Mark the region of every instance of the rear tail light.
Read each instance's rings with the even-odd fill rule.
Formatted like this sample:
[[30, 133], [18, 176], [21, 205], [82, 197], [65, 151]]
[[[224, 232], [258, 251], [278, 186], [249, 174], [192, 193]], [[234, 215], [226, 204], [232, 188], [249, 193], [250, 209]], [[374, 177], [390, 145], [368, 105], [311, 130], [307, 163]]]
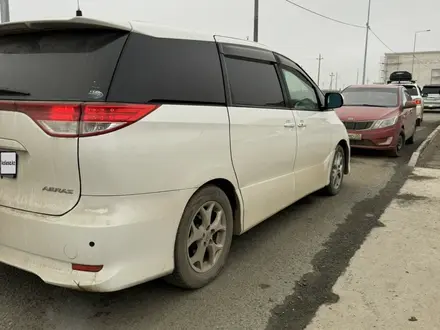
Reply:
[[415, 99], [415, 103], [418, 105], [422, 104], [421, 103], [421, 100], [419, 99]]
[[56, 137], [84, 137], [105, 134], [120, 129], [136, 122], [158, 108], [160, 105], [140, 104], [119, 104], [97, 103], [61, 103], [15, 102], [0, 102], [0, 110], [21, 112], [27, 115], [49, 135]]

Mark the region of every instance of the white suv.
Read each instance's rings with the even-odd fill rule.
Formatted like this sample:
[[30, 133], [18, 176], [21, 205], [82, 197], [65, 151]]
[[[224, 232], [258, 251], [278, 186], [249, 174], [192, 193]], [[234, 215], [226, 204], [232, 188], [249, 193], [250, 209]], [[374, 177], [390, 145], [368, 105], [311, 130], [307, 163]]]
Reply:
[[404, 86], [407, 91], [416, 104], [417, 126], [420, 126], [423, 121], [424, 109], [424, 100], [422, 96], [422, 91], [416, 82], [412, 78], [412, 74], [407, 71], [396, 71], [390, 74], [390, 80], [386, 83]]
[[83, 18], [10, 23], [0, 26], [0, 143], [1, 169], [0, 192], [0, 262], [37, 274], [45, 283], [91, 291], [115, 291], [166, 275], [170, 282], [185, 288], [200, 288], [214, 279], [225, 265], [234, 233], [239, 235], [301, 198], [322, 188], [332, 196], [340, 191], [344, 175], [350, 171], [350, 150], [346, 129], [332, 109], [342, 105], [342, 95], [333, 92], [324, 96], [309, 76], [294, 62], [262, 45], [237, 39], [175, 30], [138, 22], [112, 23]]

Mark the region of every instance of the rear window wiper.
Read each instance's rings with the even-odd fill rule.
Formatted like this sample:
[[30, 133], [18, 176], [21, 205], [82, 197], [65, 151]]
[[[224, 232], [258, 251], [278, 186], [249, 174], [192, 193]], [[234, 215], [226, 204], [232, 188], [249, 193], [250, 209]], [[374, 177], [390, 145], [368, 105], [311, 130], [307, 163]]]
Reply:
[[5, 88], [0, 88], [0, 95], [14, 95], [27, 96], [32, 95], [28, 92], [22, 91], [9, 89]]

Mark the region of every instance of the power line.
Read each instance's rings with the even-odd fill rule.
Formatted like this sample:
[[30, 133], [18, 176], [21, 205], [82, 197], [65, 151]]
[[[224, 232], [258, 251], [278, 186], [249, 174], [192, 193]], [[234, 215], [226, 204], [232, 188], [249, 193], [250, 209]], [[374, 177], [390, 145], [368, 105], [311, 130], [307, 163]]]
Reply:
[[[390, 51], [392, 52], [390, 53], [399, 54], [396, 52], [387, 45], [370, 27], [370, 31], [377, 39], [383, 45]], [[418, 57], [414, 56], [414, 58], [419, 62], [417, 63], [421, 64], [426, 67], [429, 68], [429, 66], [422, 62]]]
[[284, 0], [287, 2], [301, 9], [313, 14], [332, 21], [337, 23], [353, 27], [365, 29], [365, 26], [358, 25], [350, 23], [349, 23], [335, 19], [319, 13], [302, 6], [290, 0]]
[[377, 38], [377, 40], [389, 50], [393, 53], [397, 53], [394, 50], [389, 47], [386, 43], [382, 41], [380, 37], [371, 29], [371, 27], [369, 28], [371, 33]]

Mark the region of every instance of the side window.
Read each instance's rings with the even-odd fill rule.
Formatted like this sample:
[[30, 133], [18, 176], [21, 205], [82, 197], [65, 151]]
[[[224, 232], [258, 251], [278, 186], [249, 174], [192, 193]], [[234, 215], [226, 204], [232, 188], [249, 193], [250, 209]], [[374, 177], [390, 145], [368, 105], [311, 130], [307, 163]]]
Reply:
[[110, 89], [107, 101], [112, 102], [146, 103], [150, 102], [202, 104], [226, 104], [222, 71], [216, 43], [203, 41], [160, 38], [156, 38], [135, 33], [131, 33], [122, 52]]
[[319, 110], [319, 104], [315, 90], [305, 77], [304, 77], [298, 72], [296, 70], [283, 68], [282, 70], [286, 83], [289, 97], [290, 105], [293, 109], [302, 110], [306, 110], [315, 111]]
[[285, 107], [285, 103], [279, 78], [274, 64], [234, 58], [229, 57], [225, 57], [226, 68], [231, 91], [232, 105], [239, 106], [277, 108], [281, 108]]
[[412, 99], [409, 93], [405, 90], [404, 89], [404, 93], [403, 104], [404, 104], [408, 101]]

